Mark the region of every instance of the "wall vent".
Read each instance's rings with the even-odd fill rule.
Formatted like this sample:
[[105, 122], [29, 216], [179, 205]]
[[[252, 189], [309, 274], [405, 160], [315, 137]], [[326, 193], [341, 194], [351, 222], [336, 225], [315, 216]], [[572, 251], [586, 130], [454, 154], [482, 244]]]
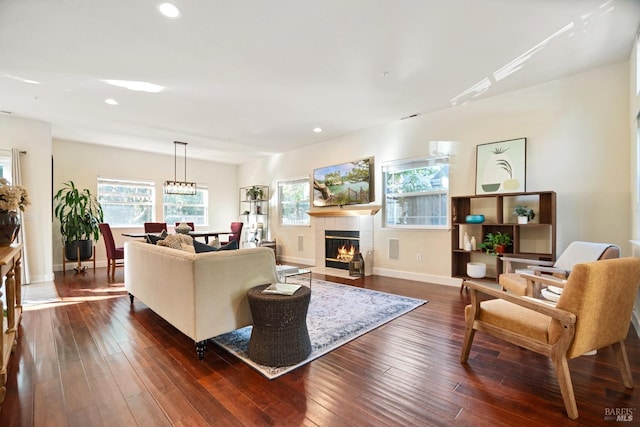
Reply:
[[303, 251], [303, 235], [298, 235], [297, 237], [297, 241], [298, 251], [301, 252]]
[[395, 238], [390, 238], [388, 241], [388, 245], [389, 259], [398, 260], [399, 258], [399, 239]]

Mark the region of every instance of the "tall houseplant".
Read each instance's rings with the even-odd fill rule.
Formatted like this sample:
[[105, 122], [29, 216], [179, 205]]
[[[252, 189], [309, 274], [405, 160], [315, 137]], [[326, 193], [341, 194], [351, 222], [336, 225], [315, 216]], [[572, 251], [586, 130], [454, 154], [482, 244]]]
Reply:
[[92, 238], [95, 242], [100, 237], [99, 223], [103, 222], [103, 210], [96, 197], [87, 189], [78, 189], [72, 180], [63, 184], [63, 187], [53, 196], [56, 203], [54, 215], [60, 222], [60, 231], [64, 242], [66, 259], [71, 260], [76, 260], [78, 256], [78, 246], [80, 249], [80, 259], [83, 260], [92, 258]]

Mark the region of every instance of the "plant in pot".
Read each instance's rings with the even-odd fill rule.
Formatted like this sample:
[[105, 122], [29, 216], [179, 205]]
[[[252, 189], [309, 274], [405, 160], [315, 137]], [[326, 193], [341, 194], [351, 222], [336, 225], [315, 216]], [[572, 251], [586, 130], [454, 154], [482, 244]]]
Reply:
[[485, 240], [480, 244], [480, 248], [486, 250], [487, 254], [494, 255], [501, 254], [505, 252], [506, 248], [512, 244], [512, 240], [510, 235], [506, 233], [497, 232], [495, 233], [489, 233], [485, 236]]
[[263, 195], [263, 191], [262, 187], [255, 185], [246, 190], [246, 195], [248, 200], [259, 200], [261, 199]]
[[515, 206], [513, 213], [518, 217], [518, 224], [525, 224], [534, 219], [535, 215], [534, 211], [530, 208], [522, 205], [517, 205], [519, 206]]
[[54, 214], [60, 223], [60, 230], [65, 248], [65, 255], [67, 260], [78, 260], [78, 246], [80, 249], [80, 260], [91, 259], [93, 250], [92, 240], [96, 241], [100, 238], [99, 223], [103, 222], [103, 210], [96, 197], [87, 189], [78, 189], [72, 180], [63, 184], [62, 188], [55, 194], [54, 199], [56, 203]]

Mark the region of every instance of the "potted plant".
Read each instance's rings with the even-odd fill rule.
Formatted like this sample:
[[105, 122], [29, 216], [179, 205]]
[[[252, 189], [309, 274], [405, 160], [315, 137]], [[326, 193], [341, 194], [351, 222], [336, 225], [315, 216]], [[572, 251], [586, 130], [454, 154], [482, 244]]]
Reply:
[[489, 233], [485, 236], [485, 240], [480, 244], [480, 248], [486, 250], [489, 255], [495, 255], [504, 253], [506, 248], [512, 244], [512, 240], [510, 235], [506, 233], [497, 232], [495, 233]]
[[525, 224], [534, 219], [535, 215], [534, 211], [530, 208], [522, 205], [517, 205], [519, 206], [515, 206], [513, 213], [518, 217], [518, 224]]
[[261, 199], [263, 195], [263, 191], [262, 187], [255, 185], [246, 190], [246, 195], [248, 200], [259, 200]]
[[77, 260], [77, 248], [80, 247], [80, 260], [91, 259], [93, 250], [92, 239], [96, 241], [100, 238], [99, 223], [103, 222], [103, 210], [96, 197], [87, 189], [80, 189], [76, 187], [72, 180], [63, 184], [63, 186], [55, 195], [56, 206], [54, 212], [55, 217], [60, 221], [60, 230], [65, 248], [65, 255], [67, 260]]

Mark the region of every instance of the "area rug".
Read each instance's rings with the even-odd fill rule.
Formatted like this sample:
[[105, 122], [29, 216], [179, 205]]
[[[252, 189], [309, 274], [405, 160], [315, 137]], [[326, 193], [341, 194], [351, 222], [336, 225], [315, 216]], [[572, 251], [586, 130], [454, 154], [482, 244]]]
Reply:
[[213, 338], [212, 341], [228, 351], [269, 379], [274, 379], [327, 353], [356, 338], [426, 303], [427, 301], [314, 279], [312, 279], [311, 296], [307, 317], [307, 324], [312, 350], [307, 359], [295, 365], [283, 367], [271, 367], [258, 364], [248, 358], [247, 354], [252, 325]]

